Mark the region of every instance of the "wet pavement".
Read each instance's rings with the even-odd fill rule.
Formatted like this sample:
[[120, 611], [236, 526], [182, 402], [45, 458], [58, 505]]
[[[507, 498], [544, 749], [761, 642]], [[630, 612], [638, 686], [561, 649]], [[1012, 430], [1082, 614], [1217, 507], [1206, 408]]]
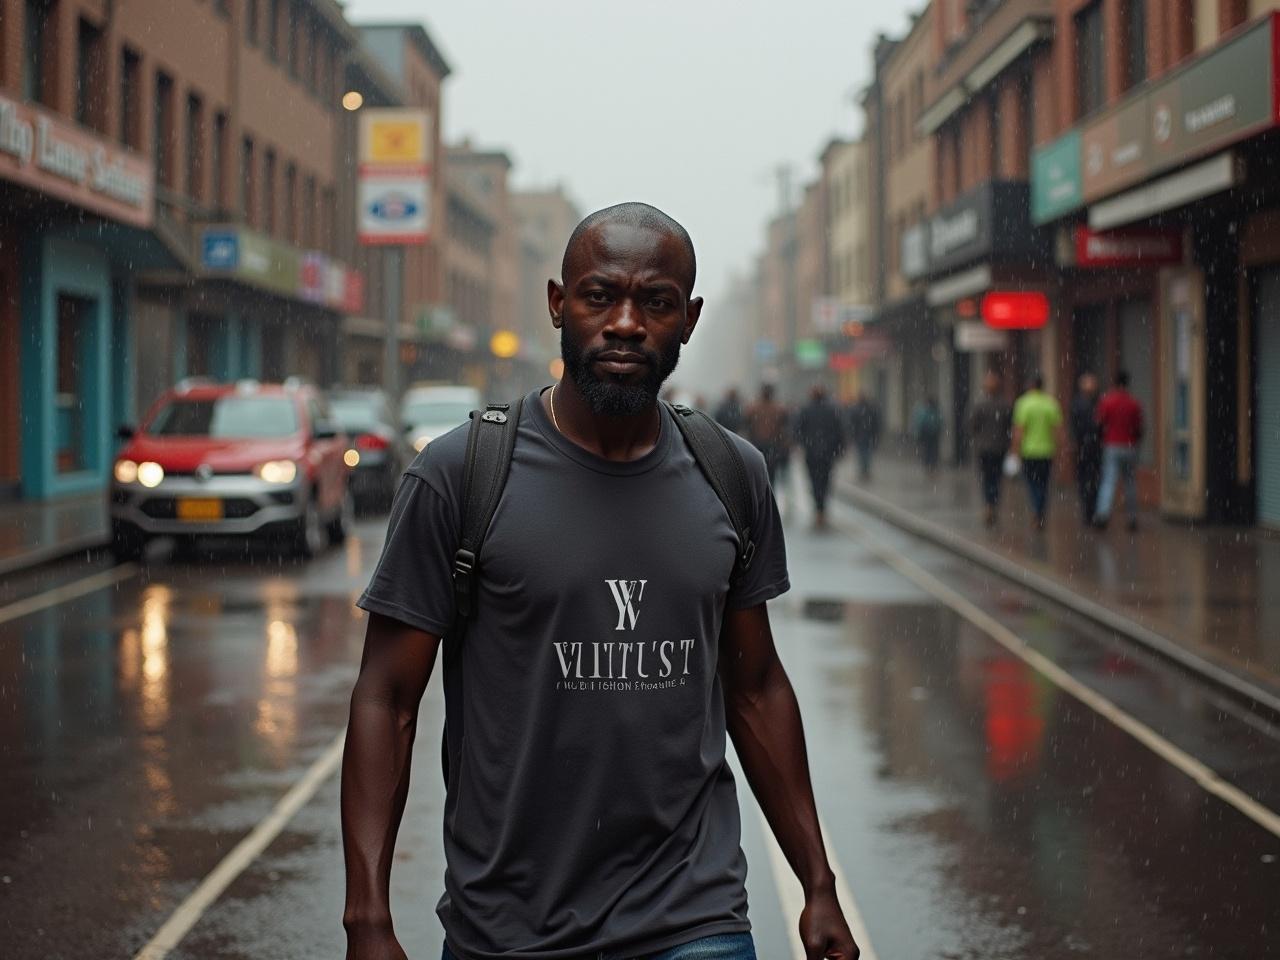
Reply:
[[[1280, 957], [1280, 839], [1070, 695], [884, 560], [898, 554], [973, 603], [1080, 681], [1273, 811], [1280, 810], [1280, 732], [1187, 676], [973, 567], [842, 505], [832, 532], [810, 533], [803, 503], [788, 504], [793, 591], [773, 605], [774, 632], [804, 709], [816, 790], [829, 839], [880, 958]], [[364, 615], [352, 605], [376, 557], [382, 526], [372, 519], [346, 547], [303, 567], [263, 557], [161, 557], [121, 583], [26, 616], [0, 622], [0, 941], [12, 959], [131, 957], [341, 733], [360, 651]], [[341, 955], [342, 868], [336, 778], [332, 777], [196, 923], [173, 957], [306, 958]], [[398, 932], [411, 957], [439, 956], [440, 930], [433, 911], [440, 889], [439, 687], [434, 679], [425, 701], [393, 882]], [[760, 960], [794, 957], [790, 924], [757, 813], [744, 787], [744, 844], [751, 867], [749, 889]], [[68, 582], [66, 567], [5, 584], [8, 599]]]

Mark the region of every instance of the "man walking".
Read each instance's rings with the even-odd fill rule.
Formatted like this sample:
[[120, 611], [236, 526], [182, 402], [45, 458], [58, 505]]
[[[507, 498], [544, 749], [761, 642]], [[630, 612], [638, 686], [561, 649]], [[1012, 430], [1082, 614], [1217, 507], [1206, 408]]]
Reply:
[[1044, 378], [1038, 373], [1032, 378], [1030, 388], [1020, 396], [1014, 405], [1013, 416], [1014, 431], [1013, 447], [1020, 457], [1028, 490], [1034, 525], [1037, 530], [1044, 530], [1046, 523], [1048, 492], [1053, 459], [1057, 451], [1063, 418], [1060, 406], [1055, 398], [1044, 392]]
[[725, 429], [735, 433], [742, 433], [744, 421], [743, 409], [738, 390], [731, 387], [727, 391], [723, 399], [714, 412], [714, 417]]
[[766, 383], [761, 386], [758, 400], [749, 406], [745, 414], [746, 438], [763, 454], [771, 485], [776, 489], [779, 476], [784, 470], [789, 457], [791, 441], [788, 410], [775, 399], [775, 389], [772, 383]]
[[1094, 517], [1094, 525], [1104, 530], [1108, 523], [1118, 482], [1122, 477], [1125, 487], [1125, 502], [1128, 530], [1137, 530], [1137, 501], [1136, 468], [1139, 448], [1144, 430], [1143, 410], [1140, 403], [1129, 391], [1129, 374], [1121, 369], [1116, 375], [1113, 388], [1106, 393], [1098, 404], [1096, 418], [1101, 433], [1102, 451], [1102, 476]]
[[1092, 524], [1098, 497], [1102, 455], [1101, 432], [1096, 416], [1097, 410], [1098, 380], [1092, 373], [1086, 373], [1079, 376], [1077, 393], [1072, 402], [1070, 420], [1072, 435], [1076, 448], [1076, 476], [1083, 521], [1087, 525]]
[[943, 421], [936, 398], [929, 396], [916, 406], [913, 416], [913, 433], [926, 474], [931, 478], [936, 476], [940, 461], [940, 447], [943, 428]]
[[806, 465], [815, 506], [815, 529], [825, 529], [827, 525], [826, 508], [833, 463], [844, 449], [844, 434], [839, 411], [828, 399], [826, 389], [819, 384], [812, 388], [809, 402], [801, 409], [797, 417], [796, 432], [797, 441], [804, 451]]
[[858, 460], [859, 479], [864, 483], [870, 481], [873, 454], [878, 444], [881, 430], [881, 418], [879, 407], [864, 390], [859, 394], [855, 403], [850, 407], [848, 415], [850, 432]]
[[342, 778], [348, 959], [403, 958], [390, 913], [389, 880], [399, 821], [405, 806], [418, 707], [443, 639], [448, 788], [444, 808], [445, 892], [436, 908], [445, 929], [444, 960], [571, 958], [753, 959], [734, 777], [725, 759], [726, 733], [777, 839], [807, 893], [799, 931], [808, 958], [852, 960], [859, 954], [837, 900], [815, 808], [796, 698], [775, 651], [765, 602], [789, 589], [782, 530], [761, 456], [745, 442], [726, 435], [744, 462], [752, 510], [746, 545], [658, 394], [701, 315], [692, 243], [681, 225], [645, 204], [622, 204], [588, 216], [568, 240], [560, 283], [549, 281], [551, 323], [560, 330], [565, 378], [528, 396], [518, 414], [510, 472], [482, 549], [465, 568], [476, 598], [464, 636], [455, 630], [455, 552], [463, 519], [468, 430], [462, 427], [434, 441], [414, 460], [398, 491], [381, 560], [359, 604], [371, 614], [353, 701]]
[[981, 492], [984, 504], [984, 525], [989, 528], [996, 526], [1002, 481], [1003, 465], [1011, 441], [1011, 411], [1009, 405], [1000, 395], [1001, 379], [995, 371], [989, 370], [984, 376], [982, 386], [983, 394], [971, 409], [969, 417], [969, 430], [978, 465]]

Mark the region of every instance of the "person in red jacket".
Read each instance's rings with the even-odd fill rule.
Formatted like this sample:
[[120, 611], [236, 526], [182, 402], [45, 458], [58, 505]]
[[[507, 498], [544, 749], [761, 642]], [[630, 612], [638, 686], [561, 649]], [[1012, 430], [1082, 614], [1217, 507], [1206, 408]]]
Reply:
[[1107, 526], [1118, 482], [1122, 477], [1125, 485], [1125, 503], [1129, 531], [1137, 529], [1137, 507], [1136, 464], [1144, 427], [1142, 405], [1128, 390], [1129, 378], [1127, 371], [1121, 370], [1116, 373], [1113, 388], [1106, 393], [1098, 403], [1096, 417], [1100, 428], [1103, 447], [1102, 477], [1093, 522], [1096, 527], [1103, 529]]

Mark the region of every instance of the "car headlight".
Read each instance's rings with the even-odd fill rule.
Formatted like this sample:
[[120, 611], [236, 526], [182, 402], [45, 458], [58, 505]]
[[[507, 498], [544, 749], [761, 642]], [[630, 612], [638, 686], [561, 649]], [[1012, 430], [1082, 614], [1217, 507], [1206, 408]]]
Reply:
[[285, 484], [293, 482], [297, 475], [297, 464], [291, 460], [276, 460], [259, 464], [254, 470], [255, 476], [268, 483]]
[[123, 484], [132, 484], [138, 481], [138, 464], [131, 460], [123, 459], [116, 462], [114, 469], [114, 477], [117, 482]]
[[165, 475], [163, 469], [157, 462], [145, 461], [137, 465], [136, 480], [143, 486], [149, 488], [157, 487], [163, 480]]
[[344, 453], [344, 461], [347, 466], [353, 468], [359, 464], [361, 458], [358, 450], [351, 448]]
[[413, 440], [413, 444], [415, 451], [420, 452], [433, 440], [433, 437], [426, 435], [420, 435]]

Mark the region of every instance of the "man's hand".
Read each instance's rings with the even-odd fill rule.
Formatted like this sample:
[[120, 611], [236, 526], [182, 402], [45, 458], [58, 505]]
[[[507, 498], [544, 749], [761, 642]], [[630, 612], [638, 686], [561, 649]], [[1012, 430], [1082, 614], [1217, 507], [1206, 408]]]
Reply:
[[800, 918], [799, 931], [807, 960], [857, 960], [860, 953], [833, 890], [809, 895]]
[[391, 923], [381, 924], [348, 924], [347, 929], [347, 943], [346, 960], [407, 960], [407, 955], [399, 943], [393, 931]]

